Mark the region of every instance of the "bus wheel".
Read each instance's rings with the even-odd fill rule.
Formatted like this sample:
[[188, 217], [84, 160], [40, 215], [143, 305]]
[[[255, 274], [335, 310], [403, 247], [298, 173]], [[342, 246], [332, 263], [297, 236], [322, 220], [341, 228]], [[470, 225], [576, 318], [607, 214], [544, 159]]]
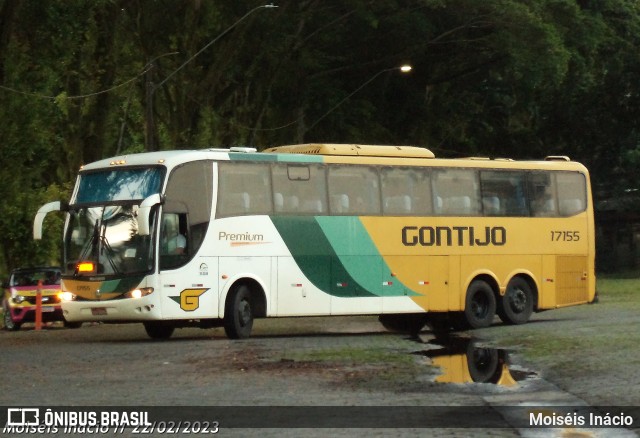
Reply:
[[166, 339], [170, 338], [173, 333], [175, 328], [173, 325], [165, 323], [161, 321], [149, 321], [143, 323], [146, 332], [150, 338], [155, 339]]
[[482, 328], [490, 326], [495, 315], [496, 307], [496, 300], [492, 289], [485, 281], [479, 280], [474, 280], [469, 286], [467, 291], [464, 315], [467, 322], [471, 328]]
[[502, 321], [508, 324], [522, 324], [528, 322], [533, 310], [533, 301], [534, 299], [532, 289], [527, 281], [519, 277], [515, 277], [508, 283], [506, 291], [499, 304], [498, 309], [498, 315]]
[[245, 284], [237, 287], [227, 301], [225, 312], [224, 324], [225, 332], [230, 339], [239, 339], [248, 338], [251, 333], [253, 322], [253, 315], [251, 303], [251, 295], [250, 290]]
[[3, 316], [4, 328], [9, 331], [16, 331], [20, 329], [21, 324], [19, 323], [15, 323], [12, 318], [11, 316], [11, 312], [8, 306], [4, 304], [3, 309]]

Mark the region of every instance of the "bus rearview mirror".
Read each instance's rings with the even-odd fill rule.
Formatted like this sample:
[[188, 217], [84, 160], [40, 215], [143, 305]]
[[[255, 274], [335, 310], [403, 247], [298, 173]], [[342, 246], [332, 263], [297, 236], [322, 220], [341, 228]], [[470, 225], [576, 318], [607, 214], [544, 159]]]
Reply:
[[162, 202], [161, 194], [153, 194], [143, 200], [140, 206], [137, 219], [138, 223], [138, 234], [142, 236], [150, 235], [150, 213], [152, 208]]
[[46, 204], [41, 207], [38, 211], [35, 216], [33, 227], [33, 236], [34, 240], [42, 240], [42, 234], [43, 222], [45, 217], [49, 212], [62, 210], [62, 203], [59, 201], [55, 201]]

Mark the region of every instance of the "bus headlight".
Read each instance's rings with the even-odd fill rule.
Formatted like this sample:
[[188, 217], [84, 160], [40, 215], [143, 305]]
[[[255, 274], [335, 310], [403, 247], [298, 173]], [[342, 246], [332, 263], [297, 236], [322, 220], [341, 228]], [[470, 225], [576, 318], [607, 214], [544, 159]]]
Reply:
[[57, 295], [60, 297], [61, 301], [74, 301], [76, 298], [76, 296], [72, 293], [68, 291], [65, 291], [61, 292]]
[[25, 301], [25, 297], [21, 295], [17, 294], [12, 297], [13, 301], [17, 304], [19, 304]]
[[146, 287], [144, 288], [137, 288], [126, 293], [124, 297], [131, 298], [135, 298], [135, 299], [143, 297], [151, 294], [155, 290], [151, 287]]

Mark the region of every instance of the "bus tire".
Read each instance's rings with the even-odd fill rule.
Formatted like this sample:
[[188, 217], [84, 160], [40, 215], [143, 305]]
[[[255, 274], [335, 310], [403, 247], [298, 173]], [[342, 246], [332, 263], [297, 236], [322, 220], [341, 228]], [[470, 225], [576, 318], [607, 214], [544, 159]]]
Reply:
[[533, 311], [534, 303], [534, 295], [530, 285], [526, 280], [520, 277], [515, 277], [508, 283], [506, 291], [499, 303], [498, 310], [498, 315], [503, 322], [507, 324], [523, 324], [528, 321]]
[[161, 321], [148, 321], [143, 323], [146, 332], [149, 337], [153, 339], [169, 339], [173, 333], [175, 329], [173, 325], [165, 323]]
[[468, 286], [466, 297], [464, 315], [469, 327], [473, 329], [483, 328], [490, 326], [495, 315], [496, 309], [496, 299], [492, 288], [484, 280], [475, 280]]
[[234, 289], [227, 301], [225, 309], [224, 326], [227, 337], [231, 339], [244, 339], [250, 336], [254, 319], [253, 314], [251, 296], [251, 292], [248, 286], [241, 285]]
[[14, 322], [12, 318], [11, 313], [9, 306], [5, 304], [4, 306], [3, 304], [3, 321], [5, 330], [12, 331], [16, 331], [20, 329], [21, 324], [19, 323]]

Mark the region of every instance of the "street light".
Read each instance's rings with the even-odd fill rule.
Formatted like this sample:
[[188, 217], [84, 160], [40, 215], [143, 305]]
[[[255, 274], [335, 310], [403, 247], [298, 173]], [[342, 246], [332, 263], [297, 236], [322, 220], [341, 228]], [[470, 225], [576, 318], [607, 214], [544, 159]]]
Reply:
[[145, 149], [148, 151], [155, 151], [157, 147], [155, 139], [155, 127], [153, 117], [153, 98], [155, 91], [159, 88], [178, 72], [208, 48], [215, 43], [235, 27], [249, 16], [260, 9], [265, 9], [278, 8], [278, 6], [272, 3], [256, 7], [248, 12], [213, 39], [181, 65], [162, 80], [162, 81], [155, 85], [149, 80], [147, 84], [147, 108], [148, 106], [146, 123], [147, 131]]
[[308, 131], [314, 127], [322, 120], [332, 112], [340, 106], [347, 100], [366, 86], [382, 74], [391, 71], [398, 70], [403, 73], [407, 73], [412, 70], [412, 66], [407, 64], [401, 66], [384, 69], [378, 72], [371, 77], [348, 95], [339, 102], [333, 107], [314, 122], [311, 126], [306, 129]]

